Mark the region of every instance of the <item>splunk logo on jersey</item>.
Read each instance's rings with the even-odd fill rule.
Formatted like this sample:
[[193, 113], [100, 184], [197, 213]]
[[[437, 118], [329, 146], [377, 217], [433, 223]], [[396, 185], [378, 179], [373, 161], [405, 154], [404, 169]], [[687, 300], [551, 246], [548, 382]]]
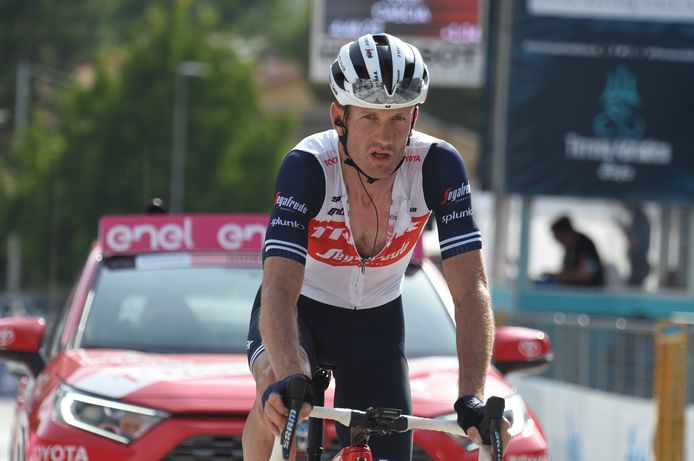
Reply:
[[470, 207], [466, 210], [460, 211], [455, 211], [451, 213], [442, 216], [441, 220], [445, 225], [452, 221], [459, 219], [473, 216], [473, 211]]
[[272, 227], [279, 226], [286, 227], [303, 230], [307, 228], [304, 225], [297, 221], [288, 219], [283, 219], [279, 217], [271, 219], [270, 226]]
[[281, 196], [281, 191], [278, 191], [275, 198], [274, 205], [281, 208], [297, 211], [303, 213], [301, 214], [306, 214], [308, 210], [306, 203], [297, 202], [292, 196], [288, 197]]
[[459, 187], [455, 188], [449, 187], [444, 190], [443, 198], [439, 205], [444, 205], [450, 202], [456, 202], [460, 199], [470, 195], [471, 191], [471, 187], [469, 183], [464, 183]]

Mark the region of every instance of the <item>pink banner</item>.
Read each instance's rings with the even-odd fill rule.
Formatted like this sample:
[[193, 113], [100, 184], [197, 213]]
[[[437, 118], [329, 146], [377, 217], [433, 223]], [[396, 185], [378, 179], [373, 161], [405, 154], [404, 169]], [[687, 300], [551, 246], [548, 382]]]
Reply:
[[256, 252], [261, 250], [268, 221], [267, 215], [241, 214], [233, 215], [211, 214], [154, 214], [152, 215], [110, 215], [101, 218], [99, 228], [99, 241], [105, 254], [157, 252], [196, 251], [212, 250], [219, 251], [245, 252], [252, 251]]

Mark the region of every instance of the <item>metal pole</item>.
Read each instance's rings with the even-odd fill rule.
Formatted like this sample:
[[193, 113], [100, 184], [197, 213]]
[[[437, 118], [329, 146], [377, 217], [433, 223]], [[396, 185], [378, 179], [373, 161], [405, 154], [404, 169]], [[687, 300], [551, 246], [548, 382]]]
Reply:
[[17, 70], [15, 110], [14, 125], [14, 133], [16, 134], [28, 123], [29, 104], [31, 93], [30, 81], [31, 77], [31, 64], [25, 60], [19, 63]]
[[[494, 1], [489, 3], [486, 12], [488, 16], [487, 46], [493, 47], [493, 51], [487, 54], [491, 62], [487, 62], [488, 69], [486, 73], [489, 79], [492, 109], [490, 151], [492, 158], [491, 184], [495, 195], [495, 213], [496, 219], [494, 231], [494, 251], [492, 271], [493, 280], [502, 283], [506, 282], [505, 268], [508, 249], [508, 238], [510, 215], [510, 199], [505, 193], [506, 119], [508, 100], [513, 9], [513, 1]], [[524, 282], [518, 280], [515, 290], [521, 289]], [[518, 304], [510, 307], [513, 313], [517, 312]], [[519, 264], [523, 263], [522, 259]]]
[[[14, 122], [14, 133], [15, 137], [28, 123], [31, 92], [31, 64], [26, 61], [21, 61], [18, 65], [16, 79], [16, 92]], [[7, 253], [5, 289], [11, 293], [16, 293], [20, 291], [21, 285], [21, 265], [22, 261], [21, 248], [21, 235], [16, 231], [12, 231], [7, 240]]]
[[172, 212], [177, 213], [182, 211], [185, 159], [185, 152], [187, 119], [188, 99], [187, 76], [181, 73], [179, 65], [179, 70], [176, 74], [174, 102], [173, 135], [172, 133], [172, 158], [170, 190], [170, 206]]
[[187, 139], [188, 95], [188, 77], [204, 77], [208, 75], [207, 65], [194, 61], [185, 61], [177, 65], [174, 98], [173, 130], [172, 137], [172, 151], [170, 193], [170, 206], [172, 212], [179, 213], [183, 211], [183, 207], [185, 175], [185, 155]]
[[[71, 75], [50, 67], [38, 64], [33, 64], [27, 61], [21, 61], [18, 65], [16, 79], [16, 92], [14, 122], [14, 137], [28, 124], [31, 101], [31, 86], [32, 78], [42, 79], [52, 84], [67, 88], [73, 85], [73, 80]], [[8, 238], [7, 245], [6, 288], [7, 292], [19, 292], [21, 288], [21, 268], [22, 264], [21, 241], [21, 234], [17, 231], [13, 231]], [[51, 241], [51, 253], [49, 257], [49, 265], [53, 265], [53, 243]], [[53, 279], [49, 277], [51, 285], [53, 287]], [[56, 200], [55, 194], [52, 201]]]

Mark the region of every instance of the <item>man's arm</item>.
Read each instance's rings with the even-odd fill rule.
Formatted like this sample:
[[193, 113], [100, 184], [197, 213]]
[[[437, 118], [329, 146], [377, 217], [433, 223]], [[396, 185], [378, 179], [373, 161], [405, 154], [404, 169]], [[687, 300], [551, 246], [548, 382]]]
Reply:
[[297, 303], [304, 277], [304, 267], [301, 263], [282, 257], [269, 257], [264, 261], [261, 295], [260, 321], [259, 326], [263, 342], [275, 375], [278, 380], [293, 374], [300, 373], [311, 377], [310, 367], [304, 357], [300, 355], [297, 316]]
[[468, 395], [474, 395], [482, 399], [484, 398], [484, 385], [488, 368], [490, 364], [494, 333], [494, 324], [490, 298], [482, 255], [480, 250], [473, 250], [443, 260], [443, 272], [452, 295], [455, 307], [455, 315], [457, 334], [457, 351], [459, 363], [459, 396]]

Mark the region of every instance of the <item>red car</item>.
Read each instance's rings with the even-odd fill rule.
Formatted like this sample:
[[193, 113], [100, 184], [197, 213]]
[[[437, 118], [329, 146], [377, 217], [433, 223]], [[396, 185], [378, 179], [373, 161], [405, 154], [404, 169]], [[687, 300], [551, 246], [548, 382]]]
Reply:
[[[99, 241], [91, 249], [83, 270], [63, 310], [50, 327], [39, 317], [0, 319], [0, 358], [22, 364], [27, 374], [19, 381], [9, 459], [13, 461], [151, 461], [242, 460], [241, 437], [244, 421], [255, 396], [255, 386], [247, 366], [245, 347], [249, 311], [261, 278], [259, 251], [267, 223], [265, 215], [153, 215], [105, 216], [100, 223]], [[403, 297], [406, 317], [406, 353], [409, 359], [415, 415], [452, 419], [457, 387], [454, 327], [450, 312], [450, 296], [435, 265], [420, 257], [405, 277]], [[513, 438], [507, 449], [506, 460], [549, 460], [546, 441], [539, 423], [513, 388], [504, 380], [503, 373], [547, 364], [551, 357], [550, 341], [541, 331], [507, 327], [497, 329], [494, 360], [496, 367], [489, 370], [487, 394], [505, 397]], [[464, 439], [439, 433], [416, 431], [413, 460], [476, 460], [476, 447]], [[327, 427], [326, 448], [334, 446], [334, 429]]]

